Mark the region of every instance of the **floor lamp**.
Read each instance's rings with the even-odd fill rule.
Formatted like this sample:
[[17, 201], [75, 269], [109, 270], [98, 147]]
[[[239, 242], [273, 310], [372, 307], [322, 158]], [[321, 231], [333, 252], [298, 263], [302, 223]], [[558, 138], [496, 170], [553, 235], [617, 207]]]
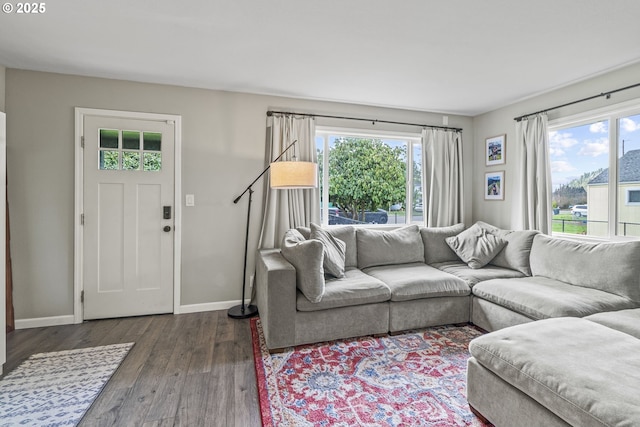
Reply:
[[259, 312], [255, 305], [246, 305], [245, 300], [246, 276], [249, 232], [251, 207], [253, 190], [252, 187], [265, 173], [271, 169], [271, 181], [270, 186], [274, 189], [292, 189], [317, 188], [317, 164], [310, 162], [296, 161], [294, 155], [294, 161], [279, 161], [282, 157], [298, 140], [294, 140], [290, 145], [286, 147], [278, 157], [263, 170], [233, 202], [235, 205], [248, 191], [249, 197], [247, 212], [247, 218], [244, 255], [244, 262], [241, 304], [230, 308], [228, 311], [228, 316], [235, 319], [242, 319], [254, 316]]

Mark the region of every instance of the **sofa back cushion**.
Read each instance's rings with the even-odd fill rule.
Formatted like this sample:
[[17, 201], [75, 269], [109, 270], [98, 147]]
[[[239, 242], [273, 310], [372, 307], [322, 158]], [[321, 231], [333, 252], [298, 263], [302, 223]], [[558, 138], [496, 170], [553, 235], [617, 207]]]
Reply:
[[356, 232], [358, 268], [364, 268], [381, 265], [402, 264], [416, 262], [424, 262], [424, 249], [418, 225], [411, 225], [390, 231], [382, 230], [375, 230], [363, 228], [358, 228]]
[[420, 230], [424, 248], [424, 261], [428, 264], [432, 264], [441, 262], [460, 261], [459, 257], [456, 254], [446, 242], [445, 239], [449, 237], [455, 236], [462, 232], [465, 228], [464, 224], [460, 223], [455, 225], [442, 227], [422, 227]]
[[[346, 244], [345, 253], [345, 267], [350, 268], [348, 267], [356, 268], [358, 263], [357, 252], [356, 229], [350, 225], [339, 225], [335, 226], [331, 226], [323, 228], [328, 233], [332, 236], [342, 241]], [[297, 229], [306, 239], [310, 239], [311, 229], [308, 227], [298, 227]]]
[[535, 230], [525, 230], [521, 231], [505, 230], [499, 230], [496, 235], [506, 240], [507, 244], [501, 252], [497, 254], [495, 258], [488, 263], [500, 267], [507, 268], [518, 271], [528, 276], [532, 276], [530, 265], [530, 253], [534, 238], [540, 232]]
[[636, 302], [640, 302], [640, 241], [605, 243], [595, 243], [579, 242], [550, 237], [542, 234], [537, 234], [534, 238], [531, 250], [531, 269], [533, 276], [542, 276], [555, 279], [578, 286], [593, 288], [628, 298]]

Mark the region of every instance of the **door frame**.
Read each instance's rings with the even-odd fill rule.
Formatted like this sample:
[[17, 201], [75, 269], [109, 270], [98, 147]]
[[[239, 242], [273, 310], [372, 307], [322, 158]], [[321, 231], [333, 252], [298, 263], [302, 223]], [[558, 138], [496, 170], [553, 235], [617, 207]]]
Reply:
[[181, 280], [181, 226], [182, 222], [181, 207], [181, 154], [182, 150], [181, 129], [181, 122], [182, 116], [178, 115], [111, 110], [75, 107], [75, 136], [74, 140], [75, 154], [74, 237], [74, 323], [83, 323], [83, 308], [81, 297], [84, 288], [83, 277], [83, 227], [81, 221], [84, 204], [83, 193], [84, 187], [83, 150], [84, 120], [85, 116], [99, 116], [107, 118], [117, 118], [167, 122], [171, 120], [174, 124], [174, 195], [173, 272], [173, 313], [177, 315], [180, 311]]

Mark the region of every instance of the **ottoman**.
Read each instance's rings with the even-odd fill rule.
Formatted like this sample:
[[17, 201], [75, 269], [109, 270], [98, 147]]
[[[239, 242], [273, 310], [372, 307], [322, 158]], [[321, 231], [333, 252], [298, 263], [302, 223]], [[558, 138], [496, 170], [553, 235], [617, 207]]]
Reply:
[[582, 318], [553, 318], [510, 327], [473, 339], [469, 348], [472, 356], [468, 364], [468, 401], [472, 408], [498, 427], [537, 426], [599, 426], [640, 426], [640, 340], [634, 336]]

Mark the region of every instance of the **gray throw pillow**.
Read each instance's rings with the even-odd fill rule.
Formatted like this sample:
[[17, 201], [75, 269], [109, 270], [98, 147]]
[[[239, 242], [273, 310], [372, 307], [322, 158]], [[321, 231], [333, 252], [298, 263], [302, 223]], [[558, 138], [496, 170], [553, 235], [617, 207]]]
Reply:
[[323, 265], [325, 274], [329, 274], [337, 278], [342, 278], [345, 274], [345, 263], [346, 243], [339, 239], [333, 236], [316, 224], [311, 223], [310, 239], [320, 240], [324, 246], [324, 258]]
[[[353, 267], [357, 268], [357, 252], [356, 229], [353, 225], [333, 225], [327, 228], [323, 228], [328, 234], [342, 241], [346, 244], [345, 255], [345, 268]], [[310, 238], [311, 231], [310, 227], [298, 227], [296, 228], [306, 239]]]
[[323, 268], [324, 246], [322, 242], [314, 239], [306, 240], [297, 230], [291, 229], [285, 233], [281, 246], [281, 252], [285, 259], [291, 263], [296, 269], [296, 285], [309, 301], [316, 303], [321, 301], [325, 288], [324, 272]]
[[492, 260], [503, 248], [506, 244], [505, 240], [493, 234], [478, 224], [475, 224], [458, 235], [446, 238], [445, 241], [463, 262], [467, 263], [470, 268], [475, 269], [481, 268]]
[[411, 225], [390, 231], [380, 230], [374, 230], [363, 228], [358, 228], [356, 232], [358, 265], [359, 268], [365, 268], [373, 266], [410, 263], [417, 262], [424, 262], [424, 248], [418, 225]]
[[531, 276], [530, 261], [530, 253], [534, 237], [540, 231], [532, 230], [506, 230], [498, 228], [492, 225], [478, 220], [476, 224], [488, 231], [488, 232], [501, 238], [506, 241], [506, 245], [489, 263], [493, 265], [518, 271], [528, 276]]

